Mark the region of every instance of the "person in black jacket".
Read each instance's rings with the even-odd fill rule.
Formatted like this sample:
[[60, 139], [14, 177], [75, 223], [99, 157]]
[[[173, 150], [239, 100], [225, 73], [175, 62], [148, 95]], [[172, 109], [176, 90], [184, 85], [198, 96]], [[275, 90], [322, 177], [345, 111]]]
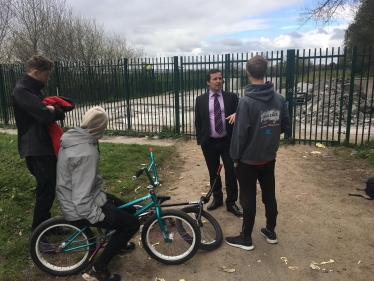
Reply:
[[11, 96], [18, 133], [18, 150], [21, 158], [25, 158], [27, 166], [30, 172], [36, 178], [36, 200], [33, 217], [32, 231], [43, 222], [51, 217], [50, 211], [55, 197], [56, 173], [56, 158], [51, 139], [45, 125], [50, 124], [58, 120], [63, 120], [65, 116], [64, 112], [57, 107], [49, 106], [45, 105], [42, 101], [46, 97], [42, 90], [48, 80], [54, 65], [52, 61], [42, 56], [32, 56], [26, 63], [26, 73], [22, 76], [21, 81], [17, 83]]
[[[223, 162], [225, 171], [226, 193], [227, 193], [226, 204], [227, 211], [231, 212], [237, 216], [242, 216], [242, 211], [237, 207], [236, 202], [238, 198], [238, 189], [232, 160], [229, 153], [233, 126], [235, 119], [235, 114], [238, 103], [238, 96], [230, 92], [222, 91], [223, 81], [221, 71], [217, 69], [211, 69], [206, 76], [206, 81], [209, 88], [206, 93], [201, 95], [196, 98], [195, 111], [195, 121], [197, 144], [200, 145], [208, 168], [210, 179], [210, 184], [213, 185], [221, 157]], [[219, 176], [213, 191], [214, 201], [206, 208], [210, 211], [215, 209], [223, 205], [223, 201], [222, 182]]]

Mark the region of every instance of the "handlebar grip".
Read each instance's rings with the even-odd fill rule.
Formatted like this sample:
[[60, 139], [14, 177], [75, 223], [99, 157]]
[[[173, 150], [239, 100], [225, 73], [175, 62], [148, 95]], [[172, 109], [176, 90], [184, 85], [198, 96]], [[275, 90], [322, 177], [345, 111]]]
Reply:
[[141, 170], [138, 170], [132, 178], [134, 179], [132, 180], [136, 180], [143, 172], [143, 169], [139, 169]]
[[219, 165], [216, 175], [219, 176], [222, 168], [222, 164], [219, 164]]

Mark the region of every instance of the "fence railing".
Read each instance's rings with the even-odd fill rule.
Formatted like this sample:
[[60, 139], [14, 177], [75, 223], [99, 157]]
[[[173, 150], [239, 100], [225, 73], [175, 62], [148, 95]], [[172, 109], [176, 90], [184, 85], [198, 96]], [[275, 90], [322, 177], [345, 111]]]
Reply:
[[[192, 136], [195, 134], [194, 117], [195, 98], [206, 91], [206, 73], [209, 69], [216, 68], [220, 69], [224, 78], [224, 90], [237, 93], [240, 98], [244, 95], [244, 88], [249, 82], [245, 69], [245, 64], [254, 54], [230, 54], [210, 56], [201, 56], [129, 59], [102, 62], [98, 61], [86, 62], [56, 62], [52, 76], [45, 89], [46, 95], [58, 95], [68, 97], [74, 101], [76, 109], [68, 113], [63, 125], [70, 127], [77, 126], [86, 110], [94, 105], [101, 105], [108, 112], [109, 120], [108, 129], [115, 130], [158, 133], [166, 127], [170, 130]], [[289, 105], [289, 112], [292, 117], [292, 130], [285, 135], [286, 139], [292, 137], [297, 141], [307, 143], [317, 142], [338, 143], [343, 141], [360, 144], [370, 140], [373, 112], [373, 68], [371, 48], [360, 50], [356, 48], [351, 49], [328, 49], [275, 51], [261, 53], [269, 62], [266, 80], [274, 82], [275, 90], [284, 95]], [[11, 93], [24, 72], [24, 66], [19, 64], [0, 65], [0, 124], [15, 124], [13, 110], [11, 104]]]

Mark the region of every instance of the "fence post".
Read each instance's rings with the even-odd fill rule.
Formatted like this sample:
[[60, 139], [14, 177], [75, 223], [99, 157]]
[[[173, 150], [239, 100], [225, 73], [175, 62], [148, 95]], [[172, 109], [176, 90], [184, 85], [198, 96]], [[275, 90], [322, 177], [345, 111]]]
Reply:
[[182, 124], [182, 134], [185, 134], [185, 126], [186, 122], [185, 117], [185, 104], [184, 102], [186, 91], [184, 83], [184, 77], [183, 62], [183, 58], [181, 55], [180, 60], [180, 81], [182, 101], [182, 121], [181, 126]]
[[230, 91], [230, 54], [225, 54], [225, 64], [224, 81], [224, 87], [225, 91]]
[[178, 135], [180, 132], [180, 119], [179, 98], [180, 82], [179, 75], [178, 56], [174, 56], [174, 82], [175, 102], [175, 131]]
[[5, 125], [8, 125], [9, 119], [8, 121], [8, 116], [6, 103], [5, 94], [4, 77], [3, 68], [1, 64], [0, 65], [0, 97], [2, 113]]
[[130, 96], [129, 78], [128, 65], [128, 59], [126, 58], [124, 58], [124, 87], [126, 103], [126, 111], [127, 125], [127, 129], [130, 130], [131, 130], [131, 115]]
[[293, 119], [292, 115], [293, 111], [294, 90], [294, 86], [295, 64], [295, 49], [289, 49], [291, 50], [287, 50], [287, 54], [286, 79], [286, 104], [288, 104], [288, 110], [290, 118], [291, 124], [291, 130], [285, 132], [285, 139], [289, 139], [292, 136], [294, 128], [293, 127]]
[[[59, 63], [60, 62], [56, 61], [54, 63], [54, 74], [56, 91], [56, 95], [59, 96], [60, 96], [60, 91], [59, 93], [60, 88], [59, 73]], [[62, 120], [60, 120], [60, 125], [63, 129], [64, 125], [64, 121]]]
[[352, 115], [353, 96], [356, 67], [357, 51], [357, 46], [354, 46], [352, 51], [351, 68], [350, 84], [349, 95], [348, 107], [347, 118], [346, 138], [346, 143], [349, 144], [350, 138], [351, 119]]

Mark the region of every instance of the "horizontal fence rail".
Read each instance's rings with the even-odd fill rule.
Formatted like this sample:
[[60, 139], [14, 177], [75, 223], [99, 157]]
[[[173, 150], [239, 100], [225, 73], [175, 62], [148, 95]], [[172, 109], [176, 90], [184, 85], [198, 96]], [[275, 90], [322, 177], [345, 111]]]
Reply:
[[[131, 131], [156, 134], [165, 130], [189, 136], [195, 136], [194, 116], [195, 98], [207, 91], [206, 74], [209, 69], [217, 68], [222, 71], [224, 82], [223, 90], [234, 92], [241, 98], [244, 94], [244, 88], [249, 82], [246, 72], [246, 63], [255, 53], [202, 56], [126, 59], [109, 61], [71, 62], [56, 62], [51, 78], [44, 90], [47, 95], [55, 95], [68, 97], [74, 101], [76, 108], [67, 114], [61, 125], [67, 127], [79, 126], [82, 117], [87, 110], [94, 106], [101, 106], [108, 112], [109, 118], [108, 130]], [[286, 133], [284, 137], [303, 143], [323, 142], [332, 144], [344, 141], [356, 144], [362, 144], [370, 139], [370, 135], [373, 124], [373, 60], [371, 48], [359, 50], [355, 47], [351, 50], [343, 49], [287, 50], [261, 53], [269, 62], [266, 80], [272, 82], [276, 91], [285, 96], [292, 122], [292, 130]], [[14, 113], [11, 104], [11, 92], [25, 71], [24, 65], [18, 64], [0, 65], [0, 125], [15, 125]]]

